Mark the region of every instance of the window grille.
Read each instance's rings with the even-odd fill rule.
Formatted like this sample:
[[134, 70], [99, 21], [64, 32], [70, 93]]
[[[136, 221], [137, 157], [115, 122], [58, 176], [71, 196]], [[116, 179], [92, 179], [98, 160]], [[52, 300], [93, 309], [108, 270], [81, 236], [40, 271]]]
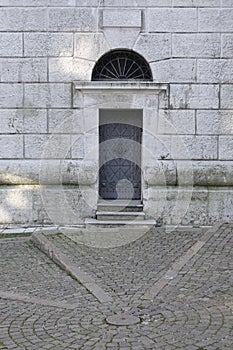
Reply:
[[103, 55], [97, 62], [93, 70], [92, 77], [92, 81], [107, 80], [131, 80], [152, 81], [152, 73], [149, 65], [144, 58], [137, 53], [133, 51], [127, 50], [113, 50]]

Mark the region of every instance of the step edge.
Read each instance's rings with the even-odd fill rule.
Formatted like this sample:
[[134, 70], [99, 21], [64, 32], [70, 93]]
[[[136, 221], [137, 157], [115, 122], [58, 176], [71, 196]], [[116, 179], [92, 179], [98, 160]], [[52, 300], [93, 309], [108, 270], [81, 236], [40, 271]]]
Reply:
[[96, 215], [115, 215], [115, 216], [119, 215], [128, 216], [126, 215], [139, 216], [145, 216], [145, 213], [143, 212], [121, 212], [113, 211], [115, 212], [105, 211], [96, 211]]

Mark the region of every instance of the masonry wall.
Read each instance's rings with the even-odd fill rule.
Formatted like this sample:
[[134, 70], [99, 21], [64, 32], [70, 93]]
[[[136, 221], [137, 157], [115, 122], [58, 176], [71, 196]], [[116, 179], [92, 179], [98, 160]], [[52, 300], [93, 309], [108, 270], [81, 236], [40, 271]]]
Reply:
[[[155, 145], [150, 145], [158, 155], [158, 161], [162, 164], [167, 181], [164, 187], [158, 181], [156, 165], [147, 180], [149, 187], [145, 204], [147, 214], [170, 224], [176, 224], [176, 202], [185, 201], [187, 211], [181, 219], [181, 224], [193, 224], [209, 225], [218, 220], [233, 220], [233, 37], [233, 0], [33, 0], [0, 0], [0, 186], [0, 223], [39, 224], [43, 223], [68, 224], [82, 223], [85, 217], [94, 216], [94, 209], [83, 196], [83, 190], [93, 196], [97, 181], [96, 165], [83, 161], [94, 139], [90, 125], [83, 116], [83, 111], [75, 107], [74, 100], [78, 98], [73, 86], [74, 81], [85, 80], [90, 81], [95, 62], [107, 51], [117, 48], [133, 49], [144, 57], [150, 64], [155, 82], [168, 84], [168, 93], [163, 98], [156, 114], [156, 129], [160, 142], [164, 139], [165, 149]], [[187, 184], [179, 178], [185, 175], [191, 180]], [[180, 146], [180, 139], [184, 145], [184, 150]]]

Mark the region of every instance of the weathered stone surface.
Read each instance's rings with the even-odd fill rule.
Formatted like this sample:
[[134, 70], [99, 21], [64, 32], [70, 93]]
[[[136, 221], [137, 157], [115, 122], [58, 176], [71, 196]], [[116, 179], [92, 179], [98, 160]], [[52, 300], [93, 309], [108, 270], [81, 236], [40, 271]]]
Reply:
[[98, 167], [96, 163], [95, 162], [87, 161], [78, 161], [73, 160], [69, 161], [63, 161], [62, 164], [62, 183], [65, 184], [79, 184], [84, 186], [88, 186], [96, 183], [97, 179], [98, 171]]
[[15, 84], [3, 83], [1, 84], [0, 85], [0, 107], [3, 108], [15, 108], [22, 107], [23, 103], [23, 84]]
[[25, 135], [25, 158], [33, 158], [38, 159], [42, 158], [44, 159], [53, 158], [64, 159], [70, 157], [70, 136], [68, 135]]
[[[64, 7], [65, 6], [77, 6], [75, 5], [79, 6], [78, 0], [46, 0], [48, 1], [48, 5], [51, 7], [55, 7], [60, 6]], [[91, 0], [86, 0], [88, 5], [88, 1], [90, 2]], [[96, 3], [93, 3], [93, 6], [95, 6], [94, 4]], [[85, 0], [82, 2], [85, 3]], [[27, 0], [29, 1], [31, 0]]]
[[222, 1], [222, 7], [233, 7], [233, 1], [231, 0], [224, 0], [226, 1]]
[[109, 27], [111, 28], [106, 27], [105, 29], [104, 27], [104, 34], [108, 43], [111, 48], [111, 49], [118, 48], [124, 48], [126, 47], [132, 50], [135, 43], [140, 32], [140, 28], [126, 28], [122, 27], [114, 28]]
[[169, 58], [171, 57], [171, 38], [170, 34], [162, 34], [157, 33], [159, 34], [150, 33], [152, 34], [141, 33], [138, 38], [135, 44], [133, 49], [145, 57], [146, 60], [150, 62], [150, 61], [154, 61]]
[[94, 66], [94, 61], [89, 61], [85, 59], [73, 58], [69, 58], [49, 58], [49, 81], [54, 82], [72, 82], [75, 80], [91, 80], [91, 73]]
[[16, 134], [14, 133], [19, 133], [23, 132], [23, 114], [21, 110], [17, 109], [1, 109], [1, 113], [0, 126], [1, 133], [12, 134], [10, 133]]
[[87, 9], [89, 8], [82, 9], [84, 8], [49, 8], [49, 22], [48, 27], [50, 31], [63, 31], [68, 32], [72, 31], [89, 32], [97, 30], [97, 9]]
[[217, 159], [217, 137], [211, 136], [172, 136], [171, 149], [171, 157], [174, 159]]
[[4, 0], [0, 0], [0, 6], [21, 7], [25, 6], [36, 7], [44, 7], [48, 5], [48, 1], [50, 2], [50, 1], [54, 2], [54, 0]]
[[157, 32], [197, 32], [197, 13], [195, 9], [189, 8], [163, 8], [165, 9], [159, 8], [161, 9], [152, 9], [147, 13], [146, 18], [148, 22], [148, 28], [150, 32], [156, 31]]
[[29, 83], [25, 85], [25, 92], [24, 103], [25, 107], [34, 108], [71, 108], [71, 84], [63, 84], [55, 83], [47, 84], [49, 83], [33, 84]]
[[20, 33], [0, 33], [0, 40], [1, 44], [0, 49], [0, 56], [7, 57], [7, 56], [11, 57], [18, 56], [22, 56], [23, 51], [23, 47], [22, 34]]
[[36, 56], [46, 56], [44, 57], [51, 56], [57, 57], [66, 56], [73, 56], [73, 34], [69, 33], [24, 33], [24, 55], [33, 57]]
[[172, 83], [180, 83], [195, 82], [196, 74], [196, 60], [190, 59], [171, 59], [153, 63], [151, 63], [152, 73], [153, 71], [153, 77], [155, 82]]
[[[134, 6], [143, 7], [141, 6], [156, 7], [162, 7], [171, 6], [172, 4], [172, 0], [122, 0], [122, 5], [125, 6], [129, 6], [129, 7]], [[114, 2], [114, 0], [106, 0], [110, 2], [108, 3]]]
[[198, 28], [200, 32], [231, 32], [233, 29], [233, 9], [215, 9], [209, 8], [207, 9], [199, 9], [198, 24]]
[[211, 34], [207, 33], [200, 34], [199, 32], [195, 34], [174, 34], [172, 37], [173, 46], [172, 44], [172, 56], [175, 57], [220, 57], [221, 51], [221, 39], [220, 34], [215, 33]]
[[232, 58], [233, 54], [233, 34], [223, 34], [222, 37], [222, 57], [227, 57]]
[[[201, 161], [196, 161], [198, 162], [193, 162], [192, 166], [193, 176], [193, 185], [198, 186], [207, 186], [218, 187], [233, 186], [233, 161], [228, 161], [224, 163], [220, 161], [213, 161], [209, 162]], [[185, 170], [185, 163], [184, 168]]]
[[22, 59], [14, 58], [9, 58], [5, 59], [0, 59], [0, 64], [2, 68], [1, 71], [1, 81], [4, 82], [43, 82], [47, 81], [47, 60], [43, 59], [21, 58]]
[[1, 25], [0, 27], [0, 31], [32, 31], [34, 30], [43, 31], [47, 29], [47, 8], [17, 8], [11, 7], [13, 8], [8, 8], [0, 7], [0, 21]]
[[233, 83], [233, 60], [229, 59], [214, 60], [206, 59], [203, 60], [199, 59], [197, 65], [197, 82], [208, 83], [206, 82], [213, 83]]
[[23, 136], [21, 135], [0, 135], [0, 158], [23, 158]]
[[201, 136], [183, 135], [179, 136], [173, 135], [168, 136], [162, 135], [158, 135], [155, 137], [150, 137], [149, 135], [145, 141], [145, 148], [150, 150], [151, 154], [157, 159], [191, 159], [217, 159], [217, 137], [211, 136]]
[[42, 160], [38, 159], [36, 160], [32, 159], [28, 160], [0, 160], [0, 185], [37, 185], [41, 184], [46, 185], [76, 185], [89, 186], [95, 184], [97, 180], [98, 170], [97, 164], [94, 162], [82, 160], [64, 160], [56, 159]]
[[49, 133], [66, 133], [70, 134], [75, 133], [81, 133], [85, 130], [84, 129], [83, 110], [61, 109], [52, 109], [48, 111], [48, 123]]
[[216, 190], [209, 191], [208, 211], [209, 213], [208, 218], [209, 216], [209, 223], [213, 223], [217, 221], [221, 222], [222, 218], [226, 218], [226, 222], [232, 222], [232, 215], [233, 195], [232, 190], [230, 187], [229, 189], [221, 190], [220, 191]]
[[157, 165], [156, 163], [153, 167], [146, 167], [144, 170], [144, 178], [146, 182], [149, 186], [167, 186], [176, 185], [177, 178], [176, 173], [176, 167], [174, 163], [170, 161], [157, 161]]
[[233, 156], [233, 136], [219, 136], [219, 159], [224, 160], [232, 160]]
[[158, 128], [158, 134], [195, 134], [195, 111], [191, 110], [161, 110], [159, 111]]
[[1, 160], [0, 163], [0, 184], [9, 185], [22, 185], [39, 184], [39, 172], [40, 166], [39, 161], [15, 160]]
[[32, 222], [32, 194], [26, 185], [23, 189], [22, 187], [13, 188], [10, 186], [6, 187], [1, 187], [0, 190], [1, 214], [0, 212], [0, 222], [6, 224], [10, 222], [21, 223], [28, 224], [26, 223]]
[[227, 85], [222, 85], [220, 91], [220, 106], [221, 108], [232, 109], [233, 103], [233, 85], [231, 84], [225, 84]]
[[22, 110], [24, 121], [24, 127], [23, 129], [24, 133], [44, 133], [48, 132], [47, 125], [47, 111], [44, 109], [25, 109], [23, 110]]
[[84, 157], [84, 152], [86, 151], [85, 142], [85, 136], [82, 134], [71, 135], [71, 155], [72, 159], [83, 159]]
[[10, 133], [8, 134], [17, 133], [47, 133], [47, 111], [39, 109], [1, 109], [1, 116], [0, 125], [1, 133]]
[[213, 111], [197, 111], [197, 133], [200, 134], [233, 134], [233, 111], [229, 110], [230, 111], [222, 111], [224, 110], [215, 111], [211, 110]]
[[173, 7], [193, 7], [220, 7], [221, 5], [221, 0], [204, 0], [206, 1], [198, 0], [173, 0]]
[[100, 56], [101, 56], [105, 53], [110, 50], [110, 48], [103, 34], [101, 33], [92, 34], [86, 33], [76, 33], [74, 38], [75, 42], [74, 47], [74, 56], [84, 59], [91, 60], [96, 62]]
[[[41, 222], [46, 221], [54, 224], [63, 225], [73, 225], [82, 224], [86, 215], [90, 217], [93, 215], [93, 208], [90, 207], [84, 197], [79, 187], [75, 186], [43, 186], [40, 192], [35, 192], [34, 196], [33, 207], [33, 212], [34, 218]], [[92, 193], [94, 192], [92, 189]]]
[[[164, 7], [171, 6], [172, 4], [172, 0], [97, 0], [95, 1], [99, 1], [98, 5], [105, 7], [117, 7], [121, 8], [128, 7], [134, 8], [137, 7], [141, 8], [142, 7]], [[81, 2], [83, 7], [84, 5], [83, 4], [87, 3], [90, 3], [95, 0], [87, 0], [83, 1], [81, 0], [76, 0], [79, 2], [77, 3]]]
[[218, 108], [219, 104], [219, 96], [218, 98], [219, 91], [219, 87], [216, 85], [207, 85], [203, 84], [201, 85], [193, 84], [185, 85], [187, 84], [179, 85], [172, 84], [170, 92], [170, 101], [171, 107], [176, 108], [187, 109], [191, 108], [209, 109]]
[[141, 11], [139, 10], [134, 10], [116, 9], [112, 9], [110, 10], [103, 10], [103, 27], [137, 27], [141, 28]]
[[[83, 7], [90, 7], [94, 6], [92, 7], [96, 6], [96, 7], [100, 5], [100, 1], [98, 0], [76, 0], [76, 6]], [[61, 0], [56, 0], [61, 2], [63, 1]], [[61, 6], [63, 6], [62, 3]]]

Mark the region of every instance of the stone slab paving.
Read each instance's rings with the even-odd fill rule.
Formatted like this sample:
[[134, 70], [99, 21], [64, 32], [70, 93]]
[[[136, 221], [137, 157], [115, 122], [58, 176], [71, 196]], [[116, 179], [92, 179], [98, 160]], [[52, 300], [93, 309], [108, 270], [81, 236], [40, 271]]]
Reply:
[[[135, 242], [110, 249], [97, 249], [76, 243], [75, 238], [71, 239], [55, 230], [50, 234], [46, 233], [46, 237], [56, 248], [58, 252], [63, 254], [72, 264], [86, 273], [97, 285], [111, 296], [112, 302], [101, 302], [86, 287], [70, 276], [48, 257], [35, 247], [30, 237], [8, 238], [4, 236], [0, 240], [0, 350], [19, 349], [54, 349], [107, 350], [111, 349], [136, 350], [152, 349], [167, 350], [179, 349], [196, 350], [232, 350], [233, 338], [232, 332], [233, 318], [233, 284], [232, 275], [233, 255], [232, 251], [233, 241], [233, 224], [220, 224], [206, 234], [202, 229], [177, 229], [168, 233], [164, 228], [154, 228]], [[131, 319], [131, 316], [138, 317], [141, 322], [131, 325], [119, 325], [109, 324], [106, 319], [111, 320], [113, 315], [125, 315], [125, 319]], [[149, 298], [142, 298], [166, 275], [167, 282], [160, 291]], [[204, 233], [206, 241], [182, 264], [187, 255], [203, 238]], [[169, 273], [173, 267], [175, 274]]]

